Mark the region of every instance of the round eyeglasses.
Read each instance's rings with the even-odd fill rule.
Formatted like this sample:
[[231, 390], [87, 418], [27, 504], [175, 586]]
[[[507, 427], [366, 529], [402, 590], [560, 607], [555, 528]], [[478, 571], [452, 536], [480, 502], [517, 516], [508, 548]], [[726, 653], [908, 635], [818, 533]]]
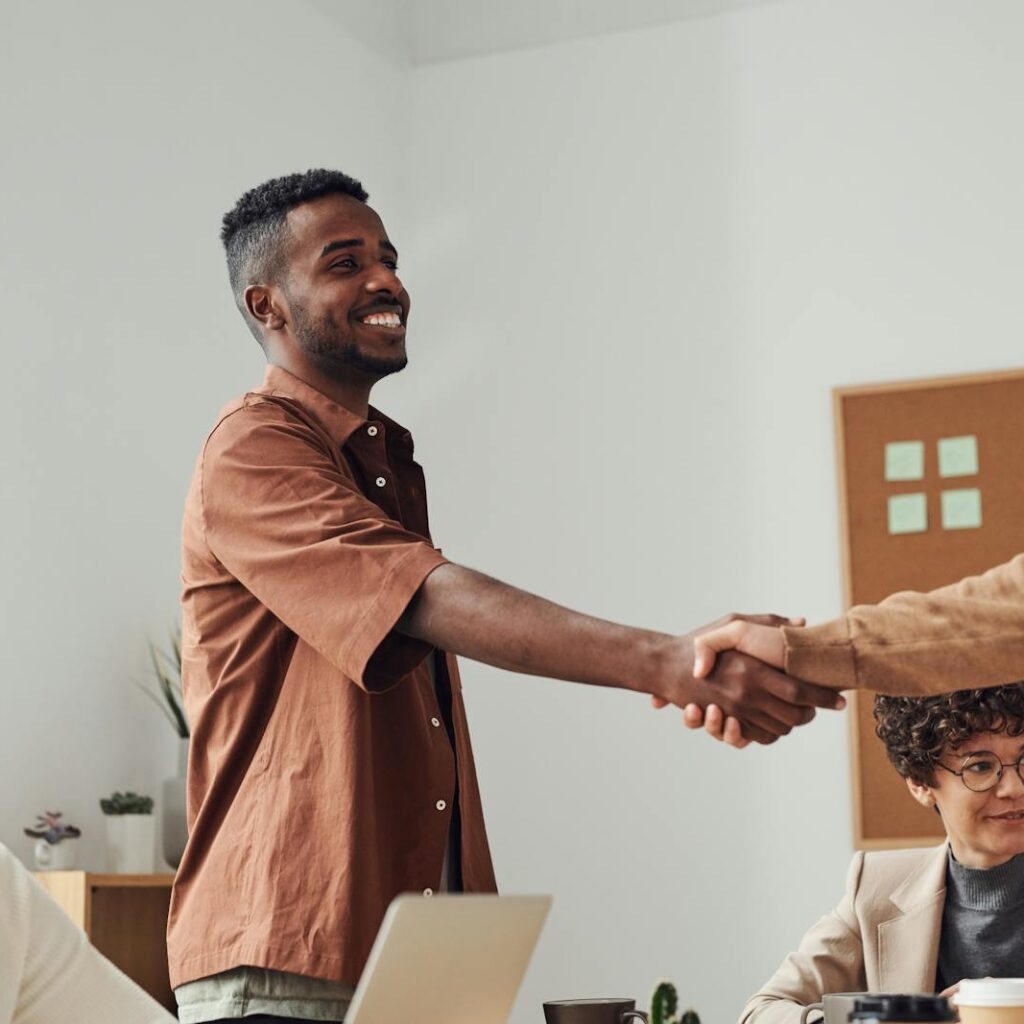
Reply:
[[939, 762], [938, 766], [954, 775], [959, 776], [964, 786], [973, 792], [983, 792], [994, 788], [999, 782], [1006, 768], [1014, 768], [1020, 780], [1024, 785], [1024, 751], [1015, 762], [1003, 763], [991, 752], [983, 751], [971, 755], [963, 761], [959, 770], [954, 770]]

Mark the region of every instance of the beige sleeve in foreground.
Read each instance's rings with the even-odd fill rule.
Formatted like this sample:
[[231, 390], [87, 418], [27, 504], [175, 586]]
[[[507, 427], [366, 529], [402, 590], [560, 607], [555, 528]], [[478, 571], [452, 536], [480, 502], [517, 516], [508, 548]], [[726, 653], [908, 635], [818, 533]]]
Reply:
[[8, 850], [0, 845], [0, 1024], [174, 1024], [176, 1019], [105, 959]]
[[862, 940], [855, 911], [855, 901], [863, 866], [863, 852], [857, 852], [854, 857], [848, 874], [845, 893], [839, 905], [810, 929], [803, 938], [797, 951], [789, 954], [769, 981], [749, 999], [739, 1019], [739, 1024], [799, 1024], [801, 1013], [806, 1006], [819, 1001], [824, 993], [864, 991], [867, 987]]
[[994, 686], [1024, 680], [1024, 554], [1010, 561], [989, 571], [929, 593], [900, 592], [873, 606], [856, 606], [841, 618], [811, 628], [786, 628], [786, 670], [795, 677], [844, 689], [857, 688], [898, 695], [921, 695], [975, 687]]

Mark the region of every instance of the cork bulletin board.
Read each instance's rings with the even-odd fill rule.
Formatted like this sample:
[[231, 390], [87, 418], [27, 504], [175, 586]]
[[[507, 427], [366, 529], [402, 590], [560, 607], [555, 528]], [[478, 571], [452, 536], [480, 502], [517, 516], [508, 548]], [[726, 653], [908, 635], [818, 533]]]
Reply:
[[[931, 590], [1005, 562], [1024, 550], [1024, 369], [976, 376], [915, 381], [835, 390], [834, 394], [846, 605], [877, 603], [897, 590]], [[871, 694], [856, 694], [850, 713], [855, 844], [860, 849], [932, 844], [945, 834], [935, 814], [917, 805], [889, 763], [874, 730]]]

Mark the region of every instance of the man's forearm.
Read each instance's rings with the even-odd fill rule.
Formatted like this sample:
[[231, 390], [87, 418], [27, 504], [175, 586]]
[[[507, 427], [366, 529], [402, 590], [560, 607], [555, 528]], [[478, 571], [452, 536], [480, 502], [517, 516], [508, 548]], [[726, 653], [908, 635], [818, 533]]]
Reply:
[[[770, 666], [735, 651], [721, 655], [708, 679], [694, 679], [694, 638], [704, 631], [678, 636], [620, 625], [570, 610], [469, 569], [446, 563], [429, 574], [397, 626], [398, 631], [450, 652], [516, 672], [643, 692], [680, 707], [693, 703], [702, 708], [713, 702], [743, 723], [743, 736], [767, 744], [813, 717], [815, 707], [840, 707], [837, 693], [785, 676]], [[759, 620], [783, 621], [776, 616], [755, 616]]]
[[[399, 631], [445, 650], [510, 671], [584, 683], [649, 692], [661, 692], [662, 666], [672, 658], [676, 673], [690, 670], [693, 647], [668, 634], [626, 626], [579, 613], [465, 567], [448, 563], [437, 568], [428, 577], [398, 624]], [[689, 650], [692, 654], [688, 664], [681, 664]]]

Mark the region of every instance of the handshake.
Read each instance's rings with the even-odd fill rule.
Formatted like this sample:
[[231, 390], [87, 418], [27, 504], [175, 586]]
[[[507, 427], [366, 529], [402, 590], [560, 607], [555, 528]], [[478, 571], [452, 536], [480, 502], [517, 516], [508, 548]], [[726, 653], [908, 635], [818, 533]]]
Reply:
[[739, 749], [753, 742], [769, 744], [815, 718], [816, 708], [844, 709], [846, 701], [836, 690], [785, 675], [785, 643], [782, 627], [801, 627], [805, 621], [772, 615], [732, 615], [678, 639], [692, 652], [691, 679], [680, 681], [671, 697], [651, 695], [653, 707], [660, 709], [672, 704], [682, 707], [683, 722], [690, 729], [704, 728], [711, 736]]

